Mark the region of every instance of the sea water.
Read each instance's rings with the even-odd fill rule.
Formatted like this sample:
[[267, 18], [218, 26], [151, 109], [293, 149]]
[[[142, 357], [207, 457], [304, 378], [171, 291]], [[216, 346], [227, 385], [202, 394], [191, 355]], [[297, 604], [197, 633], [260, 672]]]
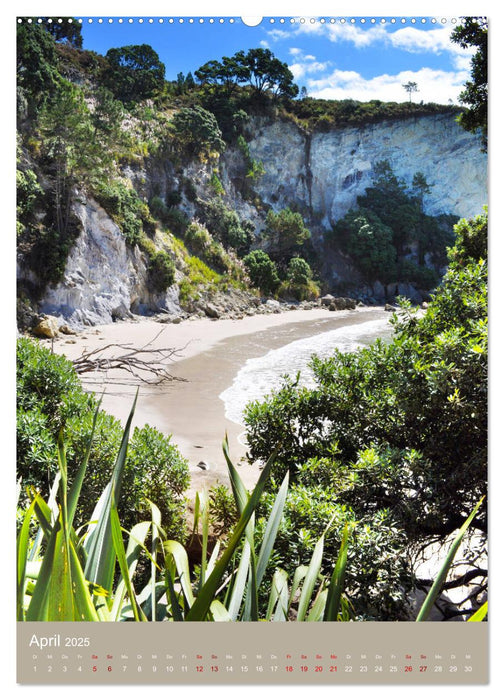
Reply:
[[352, 352], [373, 342], [379, 337], [384, 338], [390, 337], [392, 330], [388, 317], [350, 325], [297, 340], [281, 347], [270, 351], [259, 357], [248, 359], [246, 363], [239, 371], [233, 380], [233, 384], [220, 394], [219, 398], [224, 402], [226, 418], [243, 426], [243, 411], [248, 402], [262, 399], [268, 394], [280, 388], [285, 375], [295, 377], [300, 373], [300, 384], [308, 387], [314, 384], [313, 374], [309, 367], [310, 358], [314, 355], [324, 358], [329, 357], [337, 349], [343, 352]]

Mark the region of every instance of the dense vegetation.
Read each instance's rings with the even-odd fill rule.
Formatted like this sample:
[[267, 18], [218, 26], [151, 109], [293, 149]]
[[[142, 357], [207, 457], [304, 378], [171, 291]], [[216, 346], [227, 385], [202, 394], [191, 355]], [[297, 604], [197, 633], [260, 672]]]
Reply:
[[460, 115], [459, 120], [462, 126], [467, 130], [481, 135], [483, 150], [487, 149], [488, 91], [488, 22], [486, 17], [466, 17], [461, 25], [457, 26], [452, 34], [452, 40], [457, 43], [463, 48], [474, 47], [476, 50], [471, 60], [471, 79], [466, 82], [464, 91], [460, 94], [459, 98], [463, 104], [468, 105], [468, 109]]
[[330, 247], [338, 247], [349, 256], [368, 284], [379, 281], [384, 285], [394, 282], [411, 282], [421, 289], [430, 290], [435, 286], [446, 263], [446, 247], [453, 239], [453, 226], [457, 219], [449, 214], [434, 218], [424, 213], [424, 199], [432, 187], [421, 172], [415, 174], [409, 187], [394, 174], [388, 162], [384, 161], [376, 164], [373, 186], [366, 189], [365, 195], [356, 197], [358, 208], [350, 210], [333, 228], [332, 232], [325, 237]]
[[[216, 488], [204, 513], [234, 546], [214, 570], [229, 582], [258, 560], [251, 552], [269, 540], [271, 522], [277, 515], [275, 548], [259, 559], [262, 578], [275, 582], [278, 600], [258, 590], [234, 611], [242, 619], [286, 619], [292, 604], [300, 569], [324, 546], [314, 577], [327, 601], [336, 592], [336, 611], [320, 607], [312, 619], [405, 619], [409, 614], [406, 594], [413, 584], [409, 549], [441, 540], [464, 522], [486, 490], [487, 378], [486, 214], [457, 224], [452, 248], [450, 217], [434, 219], [424, 213], [423, 201], [432, 186], [419, 171], [410, 184], [400, 181], [386, 162], [377, 165], [373, 184], [327, 238], [327, 246], [341, 249], [368, 283], [411, 282], [427, 293], [437, 283], [439, 271], [448, 263], [448, 271], [423, 315], [403, 300], [391, 343], [377, 342], [363, 351], [312, 360], [315, 388], [302, 388], [294, 377], [263, 402], [249, 405], [246, 414], [250, 459], [270, 460], [248, 506], [241, 486], [235, 480], [233, 495]], [[250, 155], [246, 127], [250, 114], [292, 120], [305, 129], [318, 130], [456, 109], [434, 105], [337, 102], [300, 98], [288, 67], [262, 48], [215, 60], [172, 82], [164, 80], [164, 66], [150, 46], [132, 45], [110, 50], [105, 57], [83, 50], [79, 25], [44, 22], [18, 24], [18, 114], [17, 229], [19, 258], [36, 277], [27, 276], [25, 292], [33, 299], [62, 276], [68, 252], [80, 230], [73, 204], [90, 195], [100, 203], [118, 226], [128, 246], [139, 248], [146, 257], [150, 291], [160, 294], [177, 281], [181, 302], [189, 307], [201, 290], [227, 289], [231, 285], [298, 300], [316, 297], [320, 293], [319, 262], [313, 252], [309, 223], [294, 206], [275, 211], [260, 201], [254, 189], [265, 167]], [[21, 501], [26, 537], [36, 515], [50, 538], [42, 503], [59, 473], [60, 519], [66, 518], [66, 487], [79, 483], [83, 456], [90, 445], [89, 462], [74, 515], [79, 527], [86, 525], [117, 461], [122, 432], [118, 422], [98, 409], [96, 400], [84, 393], [70, 364], [26, 339], [18, 340], [18, 477], [42, 496]], [[147, 426], [133, 431], [126, 458], [121, 457], [120, 523], [128, 530], [148, 520], [153, 540], [178, 540], [167, 548], [161, 588], [169, 599], [165, 612], [168, 619], [207, 619], [212, 600], [212, 619], [227, 619], [221, 606], [230, 602], [231, 584], [215, 606], [216, 577], [206, 609], [192, 599], [179, 547], [186, 541], [183, 494], [188, 484], [187, 465], [169, 439]], [[468, 129], [486, 131], [486, 30], [482, 22], [468, 23], [453, 35], [460, 44], [479, 46], [465, 95], [471, 108], [461, 122]], [[262, 222], [259, 226], [230, 208], [220, 177], [219, 156], [231, 145], [243, 160], [243, 177], [234, 184]], [[124, 173], [158, 164], [160, 158], [174, 170], [158, 189]], [[346, 570], [347, 597], [340, 599], [333, 573], [344, 553], [349, 555]], [[183, 175], [186, 164], [206, 167], [211, 174], [205, 187]], [[205, 567], [210, 565], [202, 555], [201, 568], [193, 570], [193, 590], [206, 592]], [[239, 537], [229, 533], [235, 523], [242, 536], [253, 511], [257, 518], [237, 556]], [[73, 533], [71, 542], [88, 581], [103, 587], [103, 580], [91, 577]], [[484, 537], [487, 528], [484, 508], [472, 523]], [[120, 558], [122, 539], [116, 535], [112, 569]], [[60, 435], [64, 435], [67, 465], [62, 466]], [[311, 619], [299, 603], [301, 619]], [[90, 595], [84, 582], [83, 599]]]
[[[460, 525], [486, 490], [487, 458], [487, 217], [482, 215], [470, 221], [462, 220], [456, 227], [456, 243], [449, 251], [449, 269], [426, 312], [420, 316], [405, 302], [393, 320], [394, 334], [391, 342], [376, 341], [371, 347], [349, 354], [337, 351], [328, 359], [313, 358], [312, 365], [316, 386], [312, 390], [299, 386], [297, 377], [286, 379], [282, 388], [260, 403], [251, 403], [245, 412], [250, 458], [265, 460], [276, 447], [278, 451], [272, 473], [277, 483], [288, 470], [298, 499], [294, 529], [313, 542], [329, 522], [329, 513], [348, 510], [358, 521], [367, 523], [382, 548], [384, 561], [391, 562], [390, 532], [397, 542], [398, 532], [420, 545], [434, 538], [443, 538]], [[483, 511], [475, 522], [481, 533], [487, 533], [486, 517]]]
[[[65, 434], [68, 465], [68, 480], [72, 483], [87, 448], [93, 429], [93, 419], [99, 403], [83, 390], [71, 362], [28, 339], [18, 339], [17, 352], [17, 478], [22, 480], [23, 488], [34, 486], [46, 499], [58, 470], [57, 445], [60, 432]], [[185, 504], [184, 494], [189, 484], [188, 464], [168, 438], [149, 426], [134, 429], [124, 470], [123, 485], [124, 501], [119, 506], [122, 522], [129, 529], [149, 510], [148, 500], [155, 499], [159, 504], [166, 530], [175, 538], [183, 539], [185, 535]], [[81, 496], [77, 515], [83, 524], [90, 519], [97, 500], [109, 479], [121, 443], [122, 429], [119, 421], [101, 410], [97, 414], [93, 441], [89, 457], [88, 474]]]

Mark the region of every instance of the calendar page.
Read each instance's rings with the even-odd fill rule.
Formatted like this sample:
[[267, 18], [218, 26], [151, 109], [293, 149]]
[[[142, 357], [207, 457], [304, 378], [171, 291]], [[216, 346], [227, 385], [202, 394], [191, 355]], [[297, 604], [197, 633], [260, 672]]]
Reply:
[[483, 685], [488, 683], [487, 419], [487, 167], [487, 17], [474, 16], [185, 16], [143, 16], [140, 6], [132, 16], [20, 16], [16, 18], [17, 449], [16, 574], [17, 683], [21, 685]]

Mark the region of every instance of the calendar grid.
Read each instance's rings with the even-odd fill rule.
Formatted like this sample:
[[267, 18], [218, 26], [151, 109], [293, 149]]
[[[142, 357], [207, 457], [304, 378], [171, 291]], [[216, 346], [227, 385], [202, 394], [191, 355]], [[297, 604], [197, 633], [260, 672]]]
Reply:
[[81, 684], [168, 684], [267, 684], [416, 684], [420, 683], [453, 684], [483, 684], [488, 682], [487, 654], [488, 648], [487, 625], [457, 625], [457, 634], [453, 634], [453, 626], [436, 623], [376, 623], [290, 623], [287, 631], [284, 624], [230, 623], [220, 625], [171, 623], [131, 624], [112, 623], [98, 626], [91, 623], [18, 623], [18, 682], [24, 684], [76, 683]]

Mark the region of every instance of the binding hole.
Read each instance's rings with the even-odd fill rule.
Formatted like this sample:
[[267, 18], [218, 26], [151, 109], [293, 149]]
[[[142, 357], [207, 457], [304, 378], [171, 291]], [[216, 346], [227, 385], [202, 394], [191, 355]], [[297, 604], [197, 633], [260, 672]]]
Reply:
[[241, 17], [242, 22], [246, 25], [252, 27], [258, 26], [262, 21], [263, 17]]

